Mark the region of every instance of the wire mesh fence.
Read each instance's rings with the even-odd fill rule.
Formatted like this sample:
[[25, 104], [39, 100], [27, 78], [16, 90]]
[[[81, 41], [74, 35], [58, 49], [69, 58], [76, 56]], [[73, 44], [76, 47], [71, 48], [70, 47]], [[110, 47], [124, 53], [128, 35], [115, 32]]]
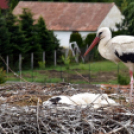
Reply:
[[[50, 62], [52, 64], [45, 63], [45, 57], [44, 52], [42, 53], [33, 53], [25, 55], [25, 56], [20, 54], [14, 56], [14, 55], [3, 57], [4, 63], [3, 60], [0, 64], [0, 66], [4, 68], [5, 69], [7, 73], [8, 81], [22, 81], [17, 78], [17, 79], [11, 74], [9, 69], [8, 66], [19, 76], [24, 77], [27, 81], [32, 82], [51, 83], [61, 82], [78, 83], [91, 83], [91, 84], [104, 82], [105, 83], [118, 83], [118, 75], [120, 74], [124, 76], [128, 76], [128, 69], [126, 68], [121, 64], [117, 65], [109, 61], [105, 62], [104, 60], [99, 62], [89, 62], [81, 63], [83, 62], [76, 63], [76, 61], [75, 60], [70, 63], [66, 66], [63, 62], [61, 58], [57, 59], [55, 55], [55, 54], [51, 57]], [[38, 57], [35, 56], [38, 55]]]
[[[0, 95], [1, 93], [0, 102], [0, 133], [32, 134], [53, 134], [51, 133], [58, 134], [99, 134], [97, 133], [106, 134], [134, 134], [134, 118], [133, 113], [134, 113], [133, 109], [134, 107], [133, 103], [130, 104], [126, 102], [128, 95], [123, 92], [119, 89], [115, 89], [114, 93], [109, 95], [112, 99], [116, 100], [116, 105], [112, 105], [108, 103], [105, 105], [101, 105], [97, 108], [94, 107], [95, 103], [91, 102], [83, 108], [83, 105], [73, 105], [61, 103], [53, 104], [49, 105], [49, 108], [42, 104], [53, 96], [71, 96], [75, 94], [92, 93], [96, 93], [100, 96], [104, 95], [104, 90], [101, 90], [100, 87], [92, 86], [89, 85], [88, 88], [81, 88], [79, 85], [76, 89], [76, 85], [61, 83], [55, 84], [39, 85], [31, 83], [19, 83], [17, 84], [9, 84], [1, 86]], [[103, 102], [105, 99], [103, 97]]]

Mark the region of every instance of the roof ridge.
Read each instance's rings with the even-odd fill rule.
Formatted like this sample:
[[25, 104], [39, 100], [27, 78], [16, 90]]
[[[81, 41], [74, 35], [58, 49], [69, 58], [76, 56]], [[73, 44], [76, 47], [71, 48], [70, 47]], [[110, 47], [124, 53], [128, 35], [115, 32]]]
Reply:
[[116, 4], [113, 2], [63, 2], [55, 1], [57, 2], [49, 1], [18, 1], [21, 2], [27, 3], [25, 2], [29, 3], [27, 2], [38, 3], [66, 3], [73, 4], [71, 3], [82, 4], [80, 3], [84, 4], [88, 4], [86, 3], [93, 4]]
[[16, 7], [14, 8], [13, 13], [14, 15], [18, 15], [22, 13], [22, 9], [25, 8], [29, 8], [34, 15], [33, 16], [34, 20], [36, 20], [36, 22], [41, 15], [44, 19], [48, 29], [58, 31], [96, 31], [98, 27], [102, 21], [106, 16], [112, 7], [113, 8], [114, 3], [113, 2], [109, 3], [91, 2], [58, 2], [30, 1], [20, 1]]

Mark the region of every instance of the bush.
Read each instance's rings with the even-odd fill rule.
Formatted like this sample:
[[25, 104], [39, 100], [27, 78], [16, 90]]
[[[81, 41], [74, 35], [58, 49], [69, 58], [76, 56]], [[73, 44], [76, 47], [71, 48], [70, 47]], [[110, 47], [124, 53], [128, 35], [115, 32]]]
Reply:
[[77, 44], [80, 48], [83, 47], [83, 40], [80, 33], [77, 32], [73, 32], [70, 36], [70, 42], [72, 42], [76, 41]]
[[118, 74], [118, 83], [121, 85], [128, 85], [129, 84], [129, 80], [128, 77], [123, 76], [120, 74]]
[[66, 59], [62, 54], [62, 59], [64, 64], [66, 65], [66, 69], [69, 69], [70, 59], [69, 55]]
[[0, 68], [0, 84], [5, 83], [7, 79], [6, 76], [6, 72], [7, 71], [3, 70], [3, 68]]
[[39, 67], [41, 69], [45, 69], [45, 60], [44, 62], [40, 61], [38, 61]]

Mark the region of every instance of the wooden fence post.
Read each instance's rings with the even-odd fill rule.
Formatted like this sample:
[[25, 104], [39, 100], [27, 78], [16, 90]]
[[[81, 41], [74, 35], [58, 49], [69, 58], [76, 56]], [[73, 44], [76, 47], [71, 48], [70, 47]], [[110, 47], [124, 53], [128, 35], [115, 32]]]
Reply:
[[33, 81], [33, 74], [34, 62], [34, 55], [35, 54], [31, 53], [31, 64], [32, 76], [32, 83]]
[[[19, 70], [20, 76], [21, 78], [21, 74], [22, 66], [21, 68], [22, 64], [22, 58], [20, 53], [19, 55]], [[20, 80], [21, 80], [21, 79], [20, 78]]]
[[54, 66], [58, 65], [57, 64], [56, 57], [56, 50], [54, 50]]
[[34, 56], [32, 52], [31, 54], [31, 69], [33, 70], [34, 58]]
[[43, 64], [45, 61], [45, 50], [43, 53]]
[[9, 67], [8, 69], [9, 65], [9, 57], [8, 54], [6, 59], [7, 65], [7, 74], [9, 71]]

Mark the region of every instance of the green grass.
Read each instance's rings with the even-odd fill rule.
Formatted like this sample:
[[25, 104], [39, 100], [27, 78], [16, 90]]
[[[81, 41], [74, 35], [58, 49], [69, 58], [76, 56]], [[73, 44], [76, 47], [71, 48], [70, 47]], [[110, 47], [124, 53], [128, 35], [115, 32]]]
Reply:
[[[98, 62], [93, 62], [84, 64], [82, 63], [76, 64], [72, 64], [68, 67], [71, 68], [68, 70], [65, 65], [59, 66], [58, 64], [55, 68], [55, 66], [45, 67], [45, 71], [49, 70], [53, 70], [60, 71], [60, 72], [64, 71], [68, 74], [71, 75], [76, 75], [75, 69], [78, 73], [79, 73], [83, 75], [90, 74], [92, 74], [92, 78], [95, 78], [94, 74], [98, 74], [100, 72], [109, 72], [113, 71], [114, 72], [118, 72], [118, 66], [120, 71], [120, 72], [125, 70], [129, 71], [128, 70], [123, 63], [119, 63], [119, 66], [116, 64], [110, 61], [102, 61]], [[34, 70], [22, 71], [21, 74], [25, 80], [30, 81], [28, 82], [33, 82], [50, 83], [55, 83], [63, 81], [64, 80], [60, 78], [56, 78], [52, 75], [54, 74], [49, 74], [53, 77], [50, 78], [47, 73], [39, 73], [38, 70], [42, 71], [40, 70], [42, 69], [38, 69]], [[18, 78], [13, 77], [13, 75], [12, 73], [8, 73], [7, 75], [8, 77], [8, 81], [20, 81], [20, 79]], [[76, 80], [74, 78], [73, 83], [87, 83], [89, 82]], [[117, 80], [112, 80], [107, 83], [117, 84]], [[98, 82], [92, 82], [92, 84], [96, 84]], [[70, 82], [70, 78], [69, 81], [67, 78], [67, 82]], [[99, 83], [106, 83], [104, 82], [103, 81]], [[18, 73], [17, 73], [18, 75], [20, 74]]]

